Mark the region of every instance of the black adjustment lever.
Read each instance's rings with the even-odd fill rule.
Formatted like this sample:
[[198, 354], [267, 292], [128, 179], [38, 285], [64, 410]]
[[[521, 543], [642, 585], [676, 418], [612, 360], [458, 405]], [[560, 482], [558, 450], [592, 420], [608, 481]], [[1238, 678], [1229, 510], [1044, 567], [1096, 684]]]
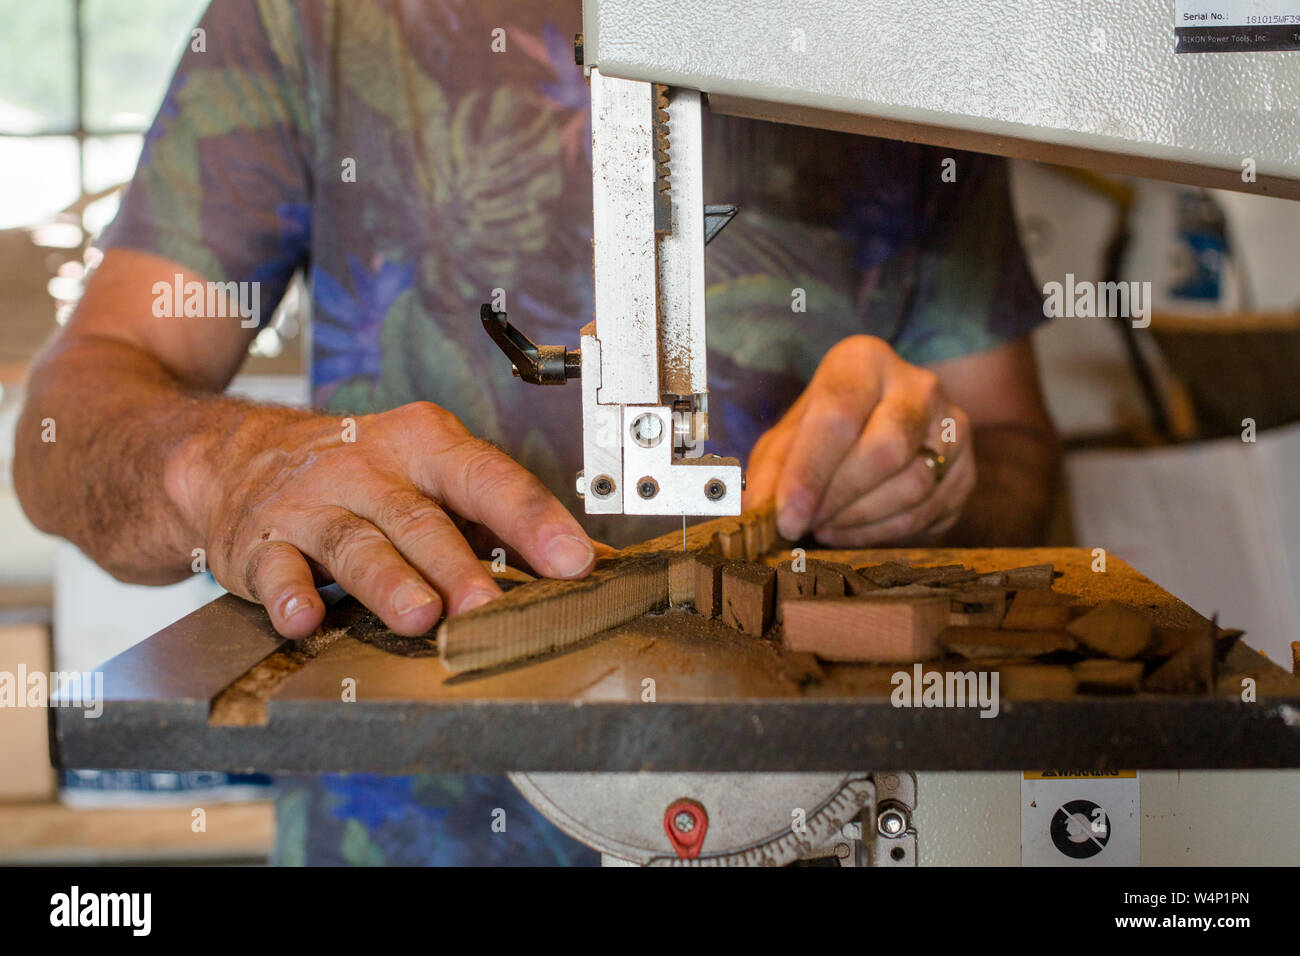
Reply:
[[506, 313], [497, 311], [489, 304], [483, 304], [480, 310], [480, 317], [484, 328], [492, 339], [513, 363], [513, 373], [527, 383], [539, 385], [564, 385], [568, 379], [579, 378], [581, 373], [581, 350], [567, 350], [561, 346], [538, 346], [523, 333], [508, 322]]

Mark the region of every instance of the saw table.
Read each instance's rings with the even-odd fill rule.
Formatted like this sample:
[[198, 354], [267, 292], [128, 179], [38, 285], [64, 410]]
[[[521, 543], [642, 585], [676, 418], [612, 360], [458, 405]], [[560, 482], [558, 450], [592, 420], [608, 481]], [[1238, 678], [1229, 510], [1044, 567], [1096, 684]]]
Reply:
[[[485, 772], [532, 771], [846, 771], [866, 767], [906, 767], [913, 770], [991, 770], [1046, 766], [1111, 769], [1300, 767], [1300, 681], [1240, 643], [1220, 666], [1215, 694], [1065, 695], [1031, 681], [1004, 680], [996, 719], [981, 719], [974, 708], [895, 708], [889, 678], [903, 665], [821, 664], [813, 671], [770, 638], [754, 638], [680, 609], [651, 613], [561, 652], [482, 672], [452, 676], [444, 667], [431, 640], [396, 638], [350, 598], [335, 603], [319, 636], [296, 646], [276, 636], [262, 608], [225, 595], [105, 664], [103, 715], [91, 720], [72, 708], [52, 708], [58, 761], [67, 767], [252, 771]], [[1156, 623], [1191, 627], [1204, 618], [1112, 555], [1107, 573], [1091, 572], [1092, 553], [1081, 549], [996, 550], [812, 552], [808, 555], [855, 562], [961, 563], [979, 571], [1050, 561], [1061, 574], [1054, 587], [1094, 602], [1113, 598], [1148, 610]], [[1242, 678], [1254, 678], [1258, 700], [1242, 700]]]

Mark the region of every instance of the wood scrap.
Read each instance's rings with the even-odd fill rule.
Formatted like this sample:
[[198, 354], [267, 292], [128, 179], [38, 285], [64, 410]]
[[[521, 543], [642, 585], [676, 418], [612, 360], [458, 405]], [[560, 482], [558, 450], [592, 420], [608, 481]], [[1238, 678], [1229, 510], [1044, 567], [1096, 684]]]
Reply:
[[1291, 647], [1293, 662], [1293, 675], [1300, 678], [1300, 641], [1290, 643]]
[[1049, 589], [1032, 588], [1017, 591], [1001, 624], [1003, 628], [1018, 630], [1063, 630], [1075, 615], [1075, 606], [1072, 599]]
[[910, 583], [943, 587], [950, 587], [973, 582], [979, 577], [979, 573], [959, 564], [924, 568], [914, 568]]
[[1007, 608], [1007, 592], [1001, 588], [970, 586], [950, 591], [951, 602], [949, 625], [954, 626], [966, 626], [996, 628], [1002, 624]]
[[846, 584], [844, 576], [838, 569], [826, 562], [818, 561], [812, 561], [809, 566], [815, 580], [815, 597], [843, 597], [846, 593]]
[[1072, 651], [1077, 647], [1076, 642], [1066, 633], [1059, 631], [1006, 630], [983, 627], [956, 627], [948, 626], [939, 636], [940, 644], [950, 652], [968, 658], [1012, 658], [1037, 657], [1059, 652]]
[[907, 585], [912, 582], [912, 567], [898, 562], [889, 561], [878, 565], [868, 565], [856, 566], [855, 570], [864, 578], [874, 584], [879, 588], [887, 588]]
[[726, 624], [748, 634], [760, 637], [771, 623], [775, 596], [775, 570], [768, 566], [750, 562], [732, 562], [721, 568], [721, 582], [722, 620]]
[[694, 555], [694, 574], [693, 599], [697, 613], [707, 618], [716, 618], [720, 615], [722, 606], [721, 591], [721, 576], [723, 567], [727, 564], [726, 560], [719, 556], [709, 552], [702, 552]]
[[1098, 606], [1068, 624], [1066, 630], [1088, 648], [1107, 657], [1118, 659], [1130, 659], [1138, 656], [1151, 644], [1153, 633], [1152, 624], [1146, 616], [1130, 607], [1110, 600]]
[[1217, 627], [1212, 624], [1198, 631], [1193, 630], [1185, 636], [1182, 646], [1150, 675], [1146, 679], [1144, 685], [1147, 690], [1159, 693], [1184, 693], [1201, 694], [1209, 692], [1215, 685], [1215, 648]]
[[1076, 663], [1072, 668], [1078, 683], [1078, 692], [1098, 694], [1134, 694], [1140, 689], [1144, 665], [1139, 661], [1117, 660], [1102, 658], [1091, 658]]
[[866, 578], [846, 563], [815, 559], [821, 565], [835, 569], [844, 580], [844, 593], [849, 596], [858, 596], [878, 590], [878, 585]]
[[481, 607], [444, 620], [437, 632], [439, 653], [445, 667], [454, 673], [478, 670], [553, 651], [577, 643], [604, 630], [628, 622], [668, 602], [668, 569], [671, 551], [631, 554], [622, 553], [598, 559], [589, 577], [578, 580], [545, 579], [522, 585]]
[[881, 600], [873, 596], [787, 600], [784, 609], [783, 637], [787, 647], [794, 651], [812, 652], [822, 659], [843, 661], [906, 662], [931, 659], [939, 655], [938, 635], [947, 625], [950, 601], [946, 595]]
[[1015, 590], [1035, 588], [1051, 588], [1054, 577], [1054, 567], [1050, 564], [1040, 564], [983, 574], [977, 578], [978, 583], [993, 586], [1000, 586]]

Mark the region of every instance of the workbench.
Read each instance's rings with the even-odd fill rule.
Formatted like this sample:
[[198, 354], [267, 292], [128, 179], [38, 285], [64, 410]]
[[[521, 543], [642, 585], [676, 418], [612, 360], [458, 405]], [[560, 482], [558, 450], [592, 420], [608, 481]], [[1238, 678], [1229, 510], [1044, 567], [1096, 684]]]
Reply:
[[[813, 675], [769, 637], [753, 638], [679, 608], [650, 614], [563, 652], [483, 672], [453, 676], [442, 666], [433, 640], [397, 638], [350, 598], [336, 602], [309, 650], [276, 636], [262, 608], [227, 594], [106, 663], [103, 716], [90, 720], [71, 708], [53, 708], [56, 759], [67, 767], [246, 771], [463, 772], [550, 771], [821, 771], [887, 767], [917, 770], [1011, 770], [1046, 766], [1097, 769], [1300, 768], [1300, 681], [1240, 642], [1220, 664], [1213, 694], [1056, 695], [1029, 682], [1003, 682], [999, 715], [983, 720], [975, 709], [894, 707], [889, 677], [904, 665], [822, 664]], [[1095, 602], [1114, 598], [1147, 609], [1155, 623], [1186, 628], [1205, 619], [1112, 555], [1105, 573], [1092, 572], [1093, 553], [1082, 549], [809, 551], [809, 556], [859, 563], [891, 560], [928, 565], [960, 563], [981, 572], [1050, 561], [1059, 573], [1055, 588]], [[1254, 678], [1258, 700], [1242, 700], [1242, 678]]]

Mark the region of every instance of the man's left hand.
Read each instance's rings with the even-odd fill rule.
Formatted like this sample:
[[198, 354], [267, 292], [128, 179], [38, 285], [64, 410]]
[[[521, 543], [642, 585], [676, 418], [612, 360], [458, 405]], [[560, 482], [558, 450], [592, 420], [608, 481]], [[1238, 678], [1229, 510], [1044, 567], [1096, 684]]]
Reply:
[[968, 415], [948, 400], [935, 373], [903, 361], [883, 340], [861, 334], [841, 341], [825, 355], [807, 388], [782, 419], [759, 439], [750, 458], [745, 498], [747, 507], [775, 498], [779, 533], [791, 541], [811, 532], [820, 543], [835, 547], [856, 548], [884, 544], [932, 541], [956, 523], [977, 479]]

